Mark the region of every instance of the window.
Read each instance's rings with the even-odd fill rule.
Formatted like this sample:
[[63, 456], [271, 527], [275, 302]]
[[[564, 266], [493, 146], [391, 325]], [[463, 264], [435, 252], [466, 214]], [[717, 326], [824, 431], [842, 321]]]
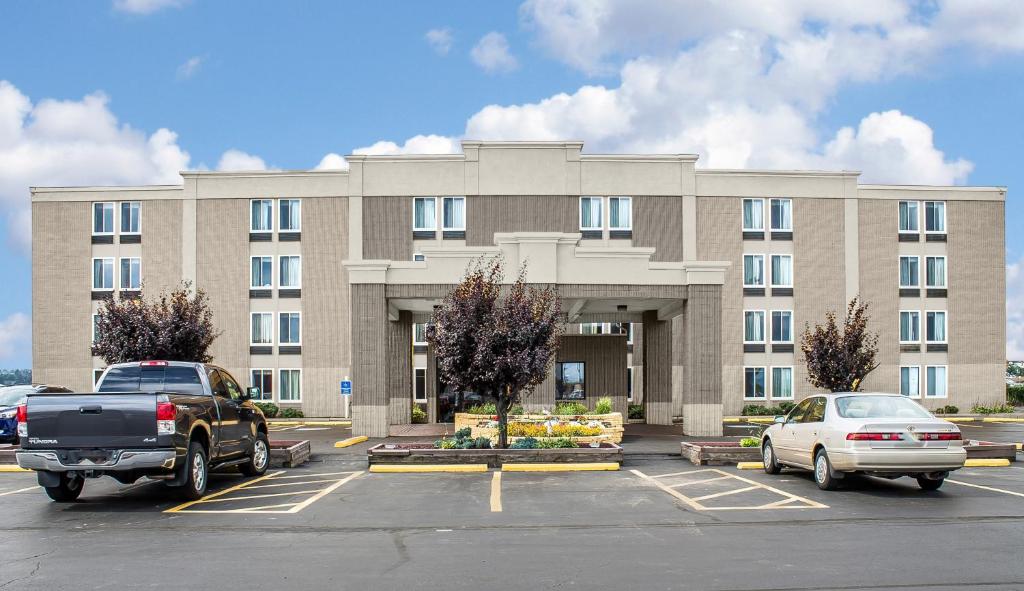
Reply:
[[609, 228], [612, 230], [631, 230], [631, 197], [609, 197]]
[[120, 232], [123, 234], [140, 234], [140, 202], [122, 202], [120, 205]]
[[926, 258], [926, 287], [931, 288], [946, 288], [946, 257], [942, 256], [938, 256], [932, 257], [930, 256]]
[[604, 334], [603, 327], [602, 323], [581, 323], [580, 326], [580, 334], [587, 335], [597, 335]]
[[772, 311], [771, 315], [772, 343], [793, 343], [792, 332], [792, 311]]
[[251, 257], [251, 288], [257, 289], [262, 288], [271, 288], [273, 284], [272, 279], [273, 259], [269, 256], [264, 256], [260, 257]]
[[301, 229], [301, 201], [297, 199], [281, 199], [279, 202], [279, 216], [280, 232], [299, 232]]
[[633, 344], [633, 323], [626, 323], [625, 325], [627, 333], [627, 344]]
[[426, 368], [414, 368], [414, 402], [427, 402], [426, 389]]
[[114, 203], [111, 202], [93, 203], [93, 234], [97, 235], [114, 234]]
[[764, 287], [765, 283], [764, 270], [764, 255], [755, 254], [753, 255], [744, 255], [744, 266], [743, 287]]
[[920, 312], [916, 311], [900, 311], [900, 343], [920, 343]]
[[583, 400], [586, 398], [585, 387], [585, 368], [583, 362], [560, 362], [556, 364], [556, 400]]
[[746, 367], [744, 370], [744, 399], [765, 399], [765, 379], [766, 369], [763, 367]]
[[919, 278], [919, 257], [913, 256], [900, 256], [900, 273], [899, 284], [901, 288], [914, 288], [919, 287], [920, 283]]
[[260, 389], [260, 394], [258, 398], [254, 398], [254, 400], [273, 400], [273, 371], [269, 369], [252, 369], [250, 382], [251, 386]]
[[793, 367], [771, 367], [772, 383], [771, 397], [774, 399], [793, 399]]
[[280, 275], [279, 273], [280, 288], [300, 288], [301, 284], [301, 257], [297, 255], [290, 256], [280, 256]]
[[764, 311], [753, 311], [749, 310], [744, 312], [744, 343], [764, 343], [765, 337], [764, 327], [765, 315]]
[[426, 261], [425, 260], [425, 256], [421, 253], [414, 253], [413, 256], [413, 261], [420, 262]]
[[443, 230], [456, 231], [465, 230], [465, 197], [445, 197], [443, 200]]
[[926, 341], [929, 343], [946, 343], [946, 311], [928, 311], [926, 314]]
[[915, 201], [899, 201], [899, 233], [919, 233], [919, 203]]
[[926, 233], [946, 233], [945, 214], [945, 202], [936, 201], [925, 202], [925, 229]]
[[93, 369], [93, 390], [96, 391], [96, 387], [99, 383], [105, 369]]
[[771, 287], [793, 287], [792, 255], [771, 255]]
[[273, 201], [268, 199], [266, 200], [251, 200], [251, 232], [272, 232], [273, 228]]
[[792, 199], [770, 199], [770, 210], [771, 218], [770, 227], [772, 231], [792, 231]]
[[920, 376], [920, 366], [900, 366], [900, 394], [913, 398], [920, 398], [920, 388], [919, 384]]
[[99, 337], [99, 332], [98, 327], [100, 315], [93, 313], [92, 316], [92, 343], [94, 344], [98, 341]]
[[764, 231], [764, 199], [743, 199], [743, 231]]
[[414, 210], [413, 231], [431, 231], [436, 230], [436, 199], [433, 197], [418, 197], [414, 199]]
[[138, 291], [141, 287], [141, 258], [120, 258], [120, 281], [119, 285], [121, 290]]
[[800, 423], [810, 423], [823, 422], [826, 408], [826, 398], [822, 397], [816, 397], [811, 399], [811, 403], [808, 407], [806, 412], [801, 419]]
[[301, 369], [281, 369], [279, 383], [280, 391], [279, 400], [282, 402], [301, 402]]
[[424, 323], [414, 323], [413, 326], [413, 345], [419, 345], [423, 346], [427, 345], [425, 334], [425, 330], [426, 326]]
[[627, 402], [633, 402], [633, 367], [627, 367]]
[[926, 366], [926, 373], [927, 380], [926, 389], [926, 397], [935, 398], [945, 398], [947, 395], [947, 366]]
[[273, 314], [268, 312], [266, 313], [251, 313], [251, 345], [269, 345], [273, 344]]
[[580, 229], [592, 231], [600, 230], [603, 228], [602, 209], [602, 198], [598, 197], [581, 197], [580, 202]]
[[113, 290], [114, 286], [114, 258], [93, 258], [93, 290]]
[[279, 316], [279, 332], [278, 337], [280, 345], [301, 345], [301, 314], [298, 312], [281, 312]]

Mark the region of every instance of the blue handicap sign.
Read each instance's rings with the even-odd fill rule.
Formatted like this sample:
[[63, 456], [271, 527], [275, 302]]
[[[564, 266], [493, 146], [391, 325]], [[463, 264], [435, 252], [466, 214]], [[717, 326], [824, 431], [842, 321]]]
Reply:
[[341, 396], [350, 396], [352, 393], [352, 380], [342, 380], [340, 383]]

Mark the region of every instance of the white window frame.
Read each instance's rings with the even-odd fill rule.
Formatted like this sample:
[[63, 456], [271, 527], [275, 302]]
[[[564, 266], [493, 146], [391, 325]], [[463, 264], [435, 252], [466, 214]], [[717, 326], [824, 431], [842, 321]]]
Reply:
[[917, 371], [917, 394], [907, 394], [906, 397], [913, 399], [919, 399], [923, 398], [924, 394], [922, 390], [922, 384], [925, 380], [922, 377], [922, 367], [919, 365], [899, 365], [899, 394], [904, 395], [902, 391], [902, 374], [904, 369], [912, 369]]
[[[255, 255], [250, 257], [250, 289], [273, 289], [275, 286], [275, 275], [274, 271], [275, 263], [275, 258], [271, 255]], [[253, 280], [255, 279], [252, 275], [252, 262], [257, 259], [270, 259], [270, 265], [271, 269], [270, 276], [271, 281], [269, 286], [255, 285]]]
[[[607, 198], [608, 206], [607, 208], [608, 212], [608, 226], [610, 231], [632, 231], [632, 222], [633, 218], [632, 211], [632, 196], [611, 196]], [[629, 203], [629, 224], [625, 226], [612, 226], [611, 221], [611, 203], [612, 199], [619, 200], [619, 201], [624, 200]]]
[[[744, 365], [742, 377], [743, 400], [759, 400], [764, 401], [769, 399], [768, 370], [768, 366], [760, 365], [752, 365], [750, 366]], [[763, 370], [764, 381], [763, 390], [764, 395], [762, 397], [748, 396], [746, 390], [746, 371], [749, 369], [759, 369]]]
[[[779, 309], [769, 311], [769, 321], [771, 325], [771, 335], [768, 337], [773, 344], [794, 344], [794, 318], [792, 310], [784, 309]], [[789, 314], [789, 320], [790, 336], [789, 340], [781, 341], [774, 341], [774, 327], [775, 323], [774, 316], [776, 312]]]
[[[118, 221], [117, 229], [121, 235], [129, 235], [133, 236], [142, 234], [141, 201], [123, 201], [118, 203], [118, 208], [117, 206], [118, 213], [116, 217], [120, 218]], [[121, 227], [123, 221], [123, 217], [121, 214], [121, 207], [128, 203], [130, 211], [132, 205], [137, 206], [138, 212], [138, 229], [135, 231], [124, 231]]]
[[[425, 367], [413, 367], [413, 399], [414, 403], [428, 403], [426, 369]], [[422, 398], [418, 397], [416, 390], [416, 380], [418, 371], [423, 371], [424, 375], [424, 390]]]
[[[112, 201], [99, 201], [97, 202], [92, 202], [92, 206], [90, 210], [90, 224], [93, 236], [113, 236], [119, 228], [118, 211], [117, 203]], [[98, 205], [110, 205], [112, 212], [112, 230], [108, 232], [97, 232], [95, 228], [95, 207]], [[140, 230], [141, 228], [141, 218], [140, 220]]]
[[419, 252], [415, 252], [414, 254], [413, 252], [413, 261], [416, 262], [425, 262], [425, 256], [423, 253]]
[[[91, 291], [100, 291], [113, 292], [118, 284], [118, 270], [116, 265], [117, 261], [114, 257], [92, 257], [90, 264], [90, 282], [92, 287]], [[110, 261], [111, 269], [111, 288], [100, 287], [96, 287], [95, 278], [95, 260], [106, 261]]]
[[[915, 235], [920, 234], [922, 226], [922, 217], [923, 209], [920, 201], [910, 200], [899, 200], [897, 207], [897, 228], [899, 234]], [[916, 204], [917, 230], [904, 230], [900, 228], [900, 219], [899, 204], [903, 203], [912, 203]]]
[[107, 368], [93, 368], [92, 373], [92, 391], [95, 392], [98, 384], [103, 375]]
[[[922, 399], [944, 399], [948, 398], [948, 386], [949, 382], [948, 375], [948, 365], [940, 364], [925, 365], [924, 377], [925, 387], [921, 395]], [[932, 383], [928, 375], [928, 369], [932, 368], [943, 368], [943, 394], [940, 396], [928, 396], [928, 386]]]
[[[275, 200], [271, 198], [261, 198], [257, 199], [249, 199], [249, 208], [250, 218], [249, 233], [265, 234], [269, 233], [273, 233], [276, 227]], [[257, 230], [253, 229], [254, 223], [253, 210], [252, 208], [253, 202], [270, 202], [271, 219], [270, 228], [265, 230]]]
[[[763, 309], [745, 309], [743, 312], [743, 344], [766, 344], [768, 336], [766, 333], [768, 322], [766, 318], [766, 311]], [[746, 339], [746, 320], [748, 314], [757, 314], [759, 313], [761, 317], [761, 326], [762, 340], [758, 341], [751, 341]]]
[[[581, 196], [578, 201], [578, 214], [577, 218], [580, 231], [603, 231], [606, 224], [606, 217], [604, 214], [604, 199], [599, 196]], [[600, 208], [599, 215], [599, 225], [595, 227], [593, 226], [583, 226], [583, 211], [582, 204], [584, 200], [596, 200], [598, 203]]]
[[[275, 342], [275, 335], [276, 333], [274, 324], [275, 314], [269, 311], [265, 312], [250, 312], [249, 328], [250, 336], [250, 347], [274, 346]], [[270, 325], [270, 342], [255, 342], [252, 319], [255, 315], [270, 316], [271, 320]]]
[[[765, 231], [766, 223], [766, 217], [765, 198], [743, 198], [741, 206], [741, 226], [743, 231], [750, 232]], [[761, 227], [747, 227], [744, 212], [745, 214], [745, 206], [747, 202], [752, 202], [756, 201], [761, 201]]]
[[[123, 291], [132, 292], [141, 291], [143, 280], [142, 257], [119, 257], [117, 267], [117, 285], [119, 291]], [[122, 287], [123, 273], [123, 261], [126, 260], [131, 261], [138, 260], [139, 276], [139, 287], [134, 288], [130, 287]], [[131, 262], [129, 262], [129, 284], [130, 282]]]
[[[769, 394], [769, 398], [773, 400], [795, 400], [795, 373], [794, 366], [788, 365], [770, 366], [767, 376], [768, 384], [766, 386], [766, 390]], [[777, 396], [774, 390], [774, 373], [776, 369], [790, 369], [790, 396]]]
[[[438, 227], [438, 216], [442, 215], [439, 210], [437, 202], [437, 197], [425, 196], [418, 196], [413, 198], [412, 219], [413, 232], [422, 231], [432, 231], [436, 232]], [[416, 202], [420, 200], [434, 200], [434, 213], [431, 226], [427, 227], [416, 227]]]
[[[922, 283], [921, 278], [922, 273], [921, 266], [921, 257], [917, 255], [899, 255], [898, 261], [897, 272], [898, 285], [900, 288], [915, 289], [919, 289]], [[917, 261], [917, 284], [905, 285], [902, 282], [902, 265], [903, 259], [913, 259]]]
[[[794, 223], [793, 216], [793, 200], [790, 198], [770, 198], [768, 205], [768, 226], [771, 232], [792, 232]], [[773, 202], [780, 202], [783, 201], [789, 201], [790, 221], [788, 228], [773, 228], [772, 206]]]
[[789, 284], [780, 284], [775, 282], [773, 266], [769, 263], [768, 271], [771, 275], [769, 285], [772, 288], [793, 288], [793, 276], [795, 272], [793, 259], [793, 255], [789, 254], [772, 254], [769, 258], [774, 259], [775, 257], [788, 258], [790, 263], [790, 274], [791, 276]]
[[[946, 201], [940, 200], [923, 201], [922, 208], [923, 224], [921, 224], [924, 230], [926, 235], [943, 235], [947, 234], [948, 226], [948, 218], [947, 214], [948, 210]], [[942, 230], [927, 230], [927, 208], [929, 203], [942, 203], [943, 205]]]
[[[271, 368], [250, 368], [249, 375], [249, 386], [254, 388], [253, 377], [253, 372], [269, 372], [272, 380], [272, 385], [275, 382], [275, 371]], [[275, 394], [273, 386], [272, 387], [269, 398], [266, 397], [266, 393], [261, 384], [261, 398], [256, 402], [273, 402], [275, 399]]]
[[101, 314], [93, 312], [91, 316], [92, 321], [91, 330], [92, 339], [90, 344], [95, 345], [97, 340], [97, 320]]
[[[302, 320], [302, 315], [301, 311], [288, 311], [286, 310], [277, 312], [277, 344], [280, 346], [286, 346], [290, 347], [301, 346], [302, 335], [303, 331]], [[298, 316], [299, 328], [299, 332], [300, 334], [298, 342], [283, 342], [280, 327], [280, 323], [281, 317], [286, 314], [290, 315], [294, 314]]]
[[[922, 317], [920, 310], [899, 310], [899, 324], [898, 328], [899, 342], [901, 344], [914, 344], [919, 345], [924, 338], [922, 322], [921, 323]], [[902, 320], [903, 314], [909, 314], [916, 315], [917, 319], [917, 326], [918, 340], [903, 340], [902, 336]]]
[[630, 322], [625, 324], [629, 325], [628, 326], [627, 333], [627, 345], [632, 345], [634, 341], [633, 340], [633, 329], [634, 323]]
[[[425, 335], [426, 323], [413, 323], [412, 340], [413, 346], [424, 346], [428, 345]], [[424, 326], [423, 335], [425, 340], [421, 341], [417, 341], [416, 338], [417, 334], [416, 327], [421, 325]]]
[[[467, 208], [468, 204], [465, 196], [444, 196], [446, 197], [439, 198], [441, 202], [440, 214], [442, 231], [465, 231], [466, 229]], [[448, 200], [460, 200], [463, 202], [462, 213], [462, 222], [461, 226], [455, 226], [449, 227], [445, 225], [444, 207]]]
[[[304, 389], [303, 378], [303, 373], [301, 368], [279, 368], [278, 373], [278, 402], [281, 403], [288, 404], [301, 403]], [[298, 372], [299, 376], [299, 398], [286, 400], [282, 398], [284, 380], [283, 378], [284, 372], [292, 372], [294, 371]]]
[[[743, 284], [743, 288], [765, 288], [768, 283], [769, 270], [766, 266], [766, 254], [751, 253], [753, 254], [743, 254], [743, 264], [741, 269]], [[762, 284], [749, 284], [746, 282], [745, 271], [745, 263], [747, 257], [756, 257], [761, 259], [762, 267]]]
[[[922, 334], [926, 344], [948, 344], [949, 328], [949, 314], [947, 310], [925, 310], [923, 315], [924, 323]], [[939, 313], [943, 314], [944, 322], [943, 328], [944, 340], [929, 340], [928, 335], [928, 314], [933, 314], [935, 313]]]
[[[948, 281], [947, 274], [948, 276], [948, 263], [946, 255], [937, 255], [935, 256], [925, 256], [924, 275], [924, 285], [926, 289], [946, 289]], [[942, 259], [943, 263], [943, 268], [942, 285], [928, 285], [928, 261], [931, 259]]]
[[[278, 198], [277, 214], [276, 219], [280, 221], [277, 222], [279, 233], [300, 233], [302, 224], [302, 208], [301, 199], [295, 198]], [[291, 229], [286, 229], [281, 226], [280, 220], [283, 218], [282, 213], [282, 205], [285, 201], [290, 202], [294, 201], [298, 203], [299, 210], [298, 223], [298, 227]]]
[[[273, 280], [278, 288], [283, 289], [301, 289], [302, 279], [302, 256], [299, 254], [284, 254], [278, 256], [276, 261], [277, 267], [277, 275]], [[295, 285], [283, 285], [283, 274], [281, 271], [281, 260], [285, 258], [299, 258], [299, 282]]]

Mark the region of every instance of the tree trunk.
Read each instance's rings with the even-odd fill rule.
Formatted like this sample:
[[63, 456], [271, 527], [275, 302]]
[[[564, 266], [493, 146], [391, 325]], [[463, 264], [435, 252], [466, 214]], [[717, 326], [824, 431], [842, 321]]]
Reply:
[[509, 406], [507, 403], [507, 388], [503, 387], [499, 387], [498, 392], [498, 399], [497, 408], [499, 427], [498, 448], [505, 449], [508, 445], [507, 426], [508, 428], [508, 412]]

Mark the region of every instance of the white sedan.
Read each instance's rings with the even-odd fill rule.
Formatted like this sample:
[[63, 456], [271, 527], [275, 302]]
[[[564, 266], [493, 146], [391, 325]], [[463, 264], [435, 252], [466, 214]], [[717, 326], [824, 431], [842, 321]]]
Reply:
[[950, 472], [964, 467], [966, 455], [960, 430], [955, 424], [935, 417], [916, 402], [897, 394], [833, 393], [810, 396], [799, 403], [788, 415], [776, 417], [775, 422], [763, 433], [761, 442], [764, 471], [769, 474], [778, 474], [783, 466], [812, 470], [818, 487], [824, 490], [834, 490], [847, 473], [861, 473], [892, 479], [904, 476], [916, 478], [920, 487], [926, 490], [937, 490]]

